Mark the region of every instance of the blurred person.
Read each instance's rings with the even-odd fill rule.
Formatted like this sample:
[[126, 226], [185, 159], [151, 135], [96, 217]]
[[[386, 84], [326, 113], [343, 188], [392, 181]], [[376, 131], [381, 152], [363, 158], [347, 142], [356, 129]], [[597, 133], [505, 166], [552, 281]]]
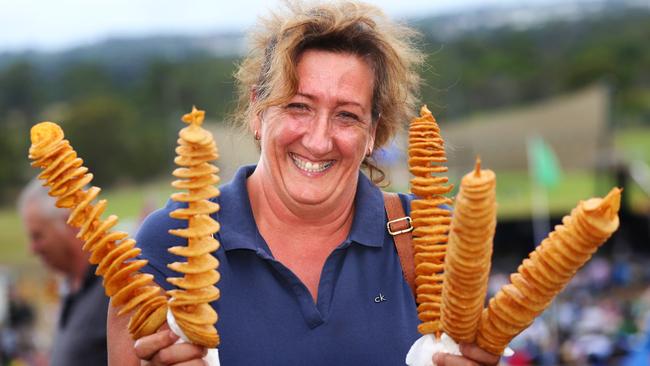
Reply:
[[8, 318], [5, 327], [0, 327], [0, 365], [8, 365], [12, 366], [27, 365], [35, 366], [48, 365], [48, 362], [43, 357], [42, 351], [38, 349], [35, 339], [36, 327], [36, 315], [35, 304], [29, 301], [29, 297], [19, 291], [18, 285], [12, 282], [7, 298], [9, 305]]
[[611, 338], [600, 332], [592, 332], [578, 336], [575, 342], [579, 353], [579, 358], [590, 365], [601, 366], [606, 365], [613, 352], [613, 343]]
[[634, 301], [630, 308], [635, 323], [634, 328], [638, 331], [629, 341], [629, 353], [626, 357], [622, 357], [621, 365], [628, 366], [645, 366], [650, 364], [650, 288], [646, 288]]
[[644, 334], [640, 339], [639, 337], [638, 343], [626, 357], [624, 357], [621, 363], [622, 366], [646, 366], [650, 364], [650, 334]]
[[625, 254], [616, 253], [613, 265], [612, 272], [612, 281], [615, 287], [627, 287], [631, 285], [634, 278], [632, 273], [633, 269], [629, 256], [628, 252], [623, 253]]
[[498, 273], [491, 274], [489, 278], [487, 294], [486, 298], [490, 298], [494, 296], [503, 286], [509, 283], [508, 275], [502, 272], [496, 272]]
[[[359, 2], [334, 2], [309, 4], [290, 2], [286, 13], [274, 13], [253, 31], [254, 46], [237, 73], [241, 110], [237, 114], [259, 144], [261, 152], [257, 165], [241, 167], [231, 182], [221, 187], [217, 201], [222, 208], [212, 216], [222, 225], [216, 236], [222, 247], [214, 253], [223, 276], [217, 285], [224, 296], [211, 304], [220, 316], [218, 326], [221, 339], [219, 350], [222, 365], [403, 365], [410, 346], [419, 336], [415, 297], [404, 277], [391, 235], [387, 231], [383, 194], [373, 180], [373, 152], [387, 145], [401, 124], [415, 114], [415, 94], [419, 81], [415, 68], [422, 56], [412, 45], [413, 30], [389, 21], [379, 9]], [[112, 306], [109, 312], [109, 360], [111, 365], [203, 365], [204, 349], [191, 344], [174, 344], [177, 338], [167, 328], [141, 338], [134, 344], [127, 332], [128, 313], [120, 316]], [[148, 265], [142, 269], [154, 275], [159, 286], [169, 289], [166, 277], [178, 277], [165, 264], [184, 259], [167, 253], [168, 246], [185, 245], [183, 240], [167, 233], [187, 223], [168, 217], [181, 204], [170, 200], [167, 206], [147, 217], [136, 238]], [[469, 365], [496, 365], [500, 358], [469, 343], [461, 346], [462, 356], [434, 354], [438, 366]], [[412, 196], [401, 195], [402, 204], [407, 211]], [[370, 168], [370, 179], [360, 171], [362, 165]]]
[[611, 263], [605, 257], [599, 256], [591, 259], [589, 263], [585, 267], [590, 283], [591, 290], [596, 292], [605, 290], [609, 288], [611, 283]]
[[35, 313], [33, 305], [19, 293], [15, 285], [11, 285], [9, 293], [9, 313], [8, 330], [11, 334], [10, 338], [13, 343], [13, 348], [10, 354], [12, 358], [19, 358], [27, 355], [33, 351], [34, 344], [31, 335], [35, 322]]
[[95, 268], [88, 263], [89, 254], [82, 250], [82, 241], [76, 237], [78, 230], [66, 224], [69, 211], [55, 207], [55, 199], [49, 196], [38, 180], [32, 180], [23, 190], [18, 201], [18, 209], [28, 236], [30, 251], [37, 255], [45, 266], [63, 276], [64, 280], [60, 287], [62, 301], [50, 356], [50, 366], [99, 365], [107, 365], [106, 334], [106, 318], [108, 303], [100, 278], [94, 274]]
[[3, 267], [0, 267], [0, 328], [7, 321], [9, 308], [9, 302], [10, 284], [9, 275], [5, 272]]

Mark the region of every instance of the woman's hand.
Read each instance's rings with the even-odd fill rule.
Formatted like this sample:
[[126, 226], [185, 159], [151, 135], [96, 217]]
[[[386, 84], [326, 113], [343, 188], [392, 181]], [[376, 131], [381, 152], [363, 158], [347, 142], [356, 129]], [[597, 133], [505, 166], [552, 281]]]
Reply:
[[202, 359], [208, 351], [204, 348], [187, 343], [175, 344], [178, 338], [165, 324], [155, 333], [141, 338], [134, 343], [128, 331], [128, 323], [132, 314], [117, 315], [118, 309], [113, 306], [109, 306], [107, 324], [108, 366], [144, 366], [165, 365], [188, 366], [207, 366]]
[[183, 343], [175, 344], [179, 337], [170, 330], [166, 329], [145, 337], [139, 339], [134, 345], [135, 353], [141, 361], [141, 365], [167, 365], [190, 366], [208, 366], [202, 359], [207, 353], [207, 349], [202, 347], [187, 343]]
[[440, 353], [434, 354], [433, 359], [434, 363], [438, 366], [493, 366], [497, 365], [500, 359], [500, 356], [495, 355], [484, 350], [473, 344], [462, 343], [459, 345], [462, 356], [448, 354], [446, 353]]

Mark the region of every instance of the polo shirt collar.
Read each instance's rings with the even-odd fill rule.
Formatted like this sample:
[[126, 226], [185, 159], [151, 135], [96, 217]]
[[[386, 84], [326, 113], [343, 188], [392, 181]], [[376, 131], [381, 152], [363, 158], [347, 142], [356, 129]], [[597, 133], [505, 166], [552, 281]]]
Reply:
[[359, 176], [355, 201], [355, 213], [349, 237], [352, 241], [370, 247], [382, 247], [386, 233], [385, 222], [386, 214], [385, 214], [383, 194], [379, 188], [373, 183], [363, 173], [359, 172]]
[[217, 213], [217, 219], [220, 224], [220, 229], [219, 234], [221, 238], [221, 244], [225, 251], [240, 249], [247, 249], [255, 251], [264, 247], [264, 241], [259, 232], [254, 219], [247, 191], [246, 180], [255, 170], [255, 165], [248, 165], [239, 168], [230, 182], [220, 188], [221, 192], [218, 201], [220, 205], [220, 209]]
[[[239, 167], [231, 182], [221, 187], [221, 194], [218, 200], [221, 207], [217, 214], [217, 219], [221, 225], [219, 234], [221, 238], [221, 244], [226, 251], [240, 249], [246, 249], [254, 251], [269, 250], [260, 234], [254, 219], [247, 191], [246, 180], [255, 170], [255, 165]], [[368, 247], [382, 247], [385, 235], [385, 216], [383, 196], [380, 190], [363, 174], [359, 171], [359, 176], [355, 201], [355, 212], [349, 236], [349, 240]]]

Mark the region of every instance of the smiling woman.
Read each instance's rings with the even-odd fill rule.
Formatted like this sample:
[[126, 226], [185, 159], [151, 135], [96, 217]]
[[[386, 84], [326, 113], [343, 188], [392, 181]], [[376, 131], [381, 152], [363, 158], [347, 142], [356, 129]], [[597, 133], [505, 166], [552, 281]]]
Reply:
[[[253, 189], [259, 186], [261, 195], [251, 195], [257, 197], [276, 196], [283, 206], [295, 211], [302, 204], [311, 204], [314, 209], [320, 211], [320, 207], [313, 206], [319, 204], [331, 212], [342, 206], [340, 202], [352, 202], [355, 193], [359, 167], [366, 154], [372, 149], [376, 127], [372, 120], [371, 113], [373, 77], [371, 68], [364, 60], [352, 54], [313, 50], [308, 50], [301, 55], [297, 67], [299, 83], [298, 92], [284, 105], [270, 107], [256, 116], [253, 122], [254, 129], [261, 131], [261, 158], [257, 168], [249, 180], [249, 187]], [[320, 217], [322, 213], [314, 211], [310, 216]]]
[[[240, 98], [240, 123], [249, 128], [261, 147], [260, 160], [256, 166], [242, 167], [231, 182], [221, 187], [221, 194], [216, 200], [222, 209], [212, 217], [222, 224], [217, 237], [222, 247], [213, 254], [219, 261], [221, 299], [211, 304], [221, 316], [217, 326], [222, 340], [219, 351], [223, 365], [395, 365], [404, 364], [406, 353], [418, 335], [415, 298], [402, 274], [402, 267], [391, 236], [386, 230], [386, 216], [382, 191], [360, 171], [363, 165], [376, 170], [370, 159], [374, 150], [383, 146], [412, 112], [419, 80], [416, 70], [422, 55], [411, 46], [414, 32], [387, 19], [379, 9], [358, 2], [340, 2], [312, 5], [290, 2], [287, 11], [262, 20], [253, 33], [253, 47], [237, 73]], [[176, 339], [165, 330], [140, 339], [134, 346], [124, 335], [126, 318], [109, 313], [110, 365], [201, 364], [202, 348], [186, 344], [173, 344]], [[182, 244], [167, 231], [184, 225], [168, 215], [180, 205], [172, 202], [149, 217], [144, 223], [136, 239], [149, 263], [143, 270], [151, 272], [162, 287], [171, 288], [164, 278], [177, 276], [166, 264], [180, 259], [168, 254], [166, 248]], [[474, 361], [481, 360], [485, 352], [470, 347], [475, 353]], [[411, 196], [401, 195], [402, 204], [408, 209]], [[468, 359], [449, 359], [448, 366]]]

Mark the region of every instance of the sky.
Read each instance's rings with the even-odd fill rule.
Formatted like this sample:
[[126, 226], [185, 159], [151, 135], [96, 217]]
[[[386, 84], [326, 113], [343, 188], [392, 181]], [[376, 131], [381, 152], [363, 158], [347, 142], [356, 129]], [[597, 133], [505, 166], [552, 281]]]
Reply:
[[[133, 37], [160, 34], [203, 34], [216, 31], [231, 30], [241, 31], [252, 25], [257, 17], [280, 5], [281, 0], [91, 0], [0, 0], [0, 51], [20, 51], [29, 49], [36, 50], [53, 51], [96, 42], [111, 37]], [[380, 7], [392, 18], [397, 19], [425, 14], [437, 14], [455, 11], [470, 7], [516, 3], [516, 0], [365, 0]]]

